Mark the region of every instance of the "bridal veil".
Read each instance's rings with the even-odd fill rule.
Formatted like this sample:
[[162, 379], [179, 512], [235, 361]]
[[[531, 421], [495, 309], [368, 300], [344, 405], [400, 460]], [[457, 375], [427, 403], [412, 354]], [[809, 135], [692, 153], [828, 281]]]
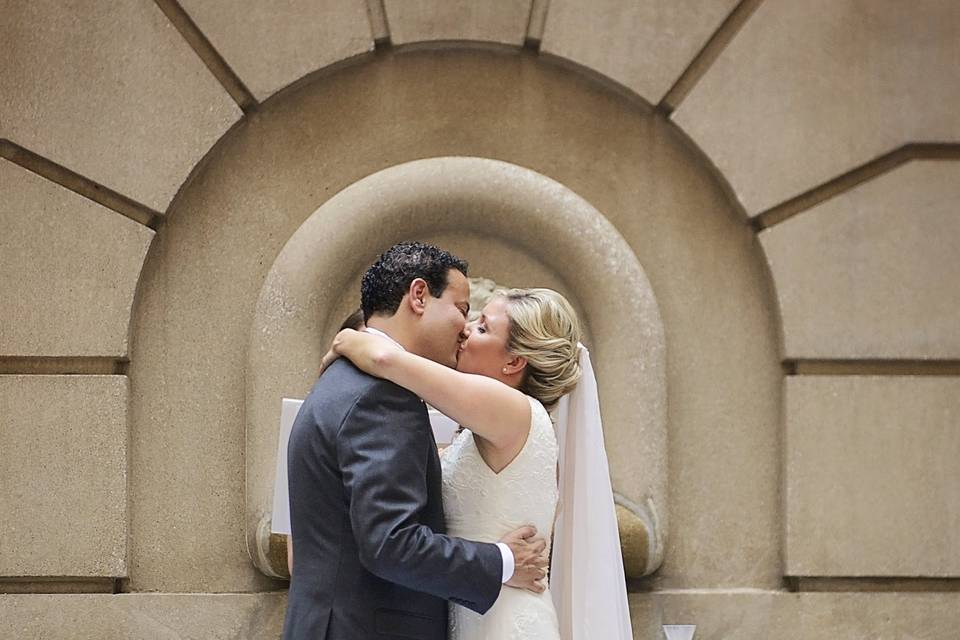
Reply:
[[560, 623], [561, 639], [566, 640], [633, 640], [618, 527], [604, 443], [597, 385], [588, 350], [581, 344], [578, 355], [583, 377], [573, 391], [561, 399], [554, 411], [559, 449], [559, 502], [552, 550], [550, 588]]

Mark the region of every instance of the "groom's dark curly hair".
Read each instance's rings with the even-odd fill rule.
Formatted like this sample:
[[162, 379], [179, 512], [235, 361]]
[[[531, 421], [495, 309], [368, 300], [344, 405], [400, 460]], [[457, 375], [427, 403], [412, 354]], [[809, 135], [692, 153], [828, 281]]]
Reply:
[[456, 269], [466, 276], [468, 271], [468, 262], [440, 248], [420, 242], [401, 242], [386, 250], [363, 275], [361, 286], [361, 306], [365, 322], [375, 314], [392, 316], [397, 310], [412, 281], [417, 278], [422, 278], [426, 281], [430, 294], [434, 297], [441, 297], [448, 284], [448, 271]]

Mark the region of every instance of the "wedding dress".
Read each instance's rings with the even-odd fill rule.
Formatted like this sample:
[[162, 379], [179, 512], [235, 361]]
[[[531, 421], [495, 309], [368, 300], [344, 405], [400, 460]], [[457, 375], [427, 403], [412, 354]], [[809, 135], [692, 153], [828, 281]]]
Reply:
[[443, 497], [449, 534], [479, 541], [496, 542], [505, 534], [526, 524], [535, 524], [539, 535], [549, 541], [553, 533], [549, 587], [543, 595], [504, 586], [494, 606], [483, 617], [458, 605], [451, 605], [449, 640], [629, 640], [633, 638], [614, 500], [604, 442], [597, 383], [588, 350], [581, 345], [578, 355], [583, 377], [571, 393], [561, 398], [553, 412], [556, 428], [543, 406], [531, 397], [531, 431], [519, 455], [497, 475], [482, 460], [471, 432], [465, 429], [442, 455]]
[[[491, 470], [481, 456], [471, 432], [465, 428], [442, 454], [443, 497], [448, 535], [495, 544], [507, 533], [527, 524], [536, 525], [538, 536], [550, 541], [559, 495], [557, 481], [558, 446], [553, 424], [545, 408], [536, 400], [528, 397], [531, 407], [531, 424], [528, 437], [519, 454], [499, 474]], [[560, 640], [558, 618], [549, 589], [540, 594], [504, 586], [494, 606], [483, 616], [456, 604], [451, 604], [449, 640]]]

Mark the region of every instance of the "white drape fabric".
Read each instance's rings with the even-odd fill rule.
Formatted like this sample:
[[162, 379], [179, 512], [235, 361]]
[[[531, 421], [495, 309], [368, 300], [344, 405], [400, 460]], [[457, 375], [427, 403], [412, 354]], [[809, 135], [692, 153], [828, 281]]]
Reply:
[[559, 484], [560, 498], [555, 527], [551, 565], [550, 588], [559, 619], [562, 640], [633, 640], [619, 534], [607, 456], [605, 451], [597, 385], [588, 350], [580, 344], [579, 357], [583, 377], [573, 391], [559, 401], [554, 411], [559, 449]]

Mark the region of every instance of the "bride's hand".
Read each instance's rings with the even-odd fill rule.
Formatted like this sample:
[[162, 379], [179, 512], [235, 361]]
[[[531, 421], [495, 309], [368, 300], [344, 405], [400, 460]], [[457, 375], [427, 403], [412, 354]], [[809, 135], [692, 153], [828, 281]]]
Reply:
[[325, 370], [337, 359], [341, 356], [334, 351], [332, 347], [323, 357], [321, 361], [319, 374], [317, 375], [322, 375]]
[[391, 353], [402, 351], [400, 347], [385, 338], [370, 333], [348, 329], [343, 329], [335, 336], [330, 350], [323, 358], [321, 364], [321, 374], [333, 362], [340, 357], [345, 357], [352, 361], [359, 369], [376, 376], [380, 367]]
[[320, 375], [336, 360], [343, 355], [343, 342], [349, 337], [347, 333], [358, 333], [352, 329], [343, 329], [335, 336], [330, 348], [326, 354], [322, 357], [320, 368]]

